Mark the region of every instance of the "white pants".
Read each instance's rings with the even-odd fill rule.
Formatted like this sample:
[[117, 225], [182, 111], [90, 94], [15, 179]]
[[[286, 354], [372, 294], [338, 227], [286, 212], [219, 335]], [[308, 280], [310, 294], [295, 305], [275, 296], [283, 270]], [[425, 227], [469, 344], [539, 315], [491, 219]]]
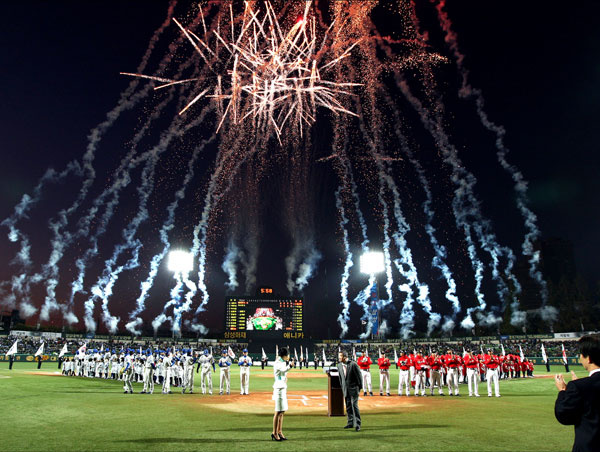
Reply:
[[389, 394], [390, 392], [390, 378], [389, 371], [387, 370], [380, 369], [380, 387], [379, 385], [381, 395], [383, 393], [384, 383], [385, 383], [386, 390], [385, 392]]
[[212, 395], [213, 384], [212, 383], [212, 376], [210, 367], [207, 369], [202, 368], [201, 373], [201, 386], [202, 394], [206, 394], [207, 388], [209, 394]]
[[144, 368], [143, 383], [144, 381], [143, 391], [146, 392], [152, 393], [154, 389], [154, 379], [153, 381], [154, 375], [154, 370], [151, 368]]
[[193, 366], [189, 366], [184, 370], [183, 377], [183, 390], [184, 392], [187, 388], [191, 394], [193, 392], [194, 382], [194, 368]]
[[131, 381], [133, 374], [131, 370], [132, 369], [130, 369], [123, 372], [124, 391], [127, 391], [132, 392], [132, 386]]
[[399, 372], [399, 379], [398, 394], [401, 395], [402, 393], [403, 386], [407, 387], [406, 388], [406, 395], [409, 396], [410, 394], [410, 389], [409, 370], [402, 370], [402, 368]]
[[248, 395], [249, 393], [249, 386], [250, 368], [248, 367], [240, 367], [240, 394], [244, 394]]
[[415, 394], [421, 393], [421, 395], [425, 395], [426, 374], [425, 370], [417, 370], [415, 373]]
[[447, 377], [447, 382], [449, 393], [451, 396], [454, 391], [454, 395], [459, 395], [458, 376], [459, 369], [457, 368], [448, 368]]
[[230, 371], [229, 367], [222, 367], [224, 368], [220, 368], [220, 385], [219, 387], [221, 395], [224, 391], [224, 386], [228, 395], [230, 392]]
[[478, 385], [480, 376], [478, 368], [467, 368], [467, 380], [469, 396], [476, 395], [474, 396], [479, 396], [478, 389]]
[[487, 372], [486, 379], [487, 377], [487, 382], [488, 396], [492, 397], [492, 382], [494, 385], [495, 395], [496, 397], [500, 397], [499, 386], [498, 369], [488, 369]]
[[363, 392], [367, 392], [371, 393], [372, 391], [371, 375], [369, 370], [362, 370], [361, 368], [362, 380], [362, 386]]
[[164, 373], [164, 376], [162, 390], [163, 393], [167, 393], [170, 392], [171, 378], [171, 371], [167, 368]]

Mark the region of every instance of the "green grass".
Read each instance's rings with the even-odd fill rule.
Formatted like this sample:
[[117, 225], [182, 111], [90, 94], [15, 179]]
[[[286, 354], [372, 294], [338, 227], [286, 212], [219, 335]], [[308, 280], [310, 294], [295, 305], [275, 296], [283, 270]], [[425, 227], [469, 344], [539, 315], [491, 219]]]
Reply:
[[[480, 399], [466, 397], [466, 385], [461, 385], [461, 397], [443, 397], [411, 398], [410, 402], [418, 402], [418, 407], [403, 407], [404, 398], [394, 397], [392, 407], [363, 412], [363, 430], [358, 433], [342, 429], [346, 419], [327, 416], [326, 409], [305, 413], [291, 404], [284, 421], [284, 431], [289, 441], [280, 444], [269, 440], [272, 418], [272, 401], [258, 401], [245, 412], [226, 411], [213, 404], [219, 396], [163, 394], [140, 395], [141, 384], [134, 384], [135, 395], [122, 394], [122, 384], [115, 381], [29, 374], [35, 370], [35, 363], [16, 363], [10, 372], [7, 363], [0, 363], [0, 451], [244, 451], [265, 451], [281, 449], [296, 451], [440, 451], [567, 451], [572, 447], [573, 428], [558, 424], [553, 413], [556, 390], [552, 379], [541, 378], [501, 381], [501, 399], [488, 398], [485, 384], [480, 385]], [[301, 393], [305, 390], [326, 390], [326, 380], [315, 375], [314, 378], [289, 379], [288, 394]], [[250, 402], [262, 391], [271, 391], [272, 379], [260, 377], [261, 369], [252, 369]], [[239, 393], [239, 376], [236, 369], [232, 369], [232, 393]], [[56, 364], [44, 363], [41, 371], [57, 372]], [[392, 388], [397, 387], [398, 373], [392, 369]], [[580, 376], [587, 375], [581, 366], [573, 366]], [[546, 375], [545, 367], [538, 367], [535, 374]], [[218, 371], [213, 381], [218, 392]], [[564, 368], [556, 366], [552, 372], [564, 372]], [[378, 380], [374, 385], [374, 393], [378, 392]], [[272, 369], [263, 372], [271, 376]], [[314, 371], [301, 370], [307, 375]], [[197, 378], [196, 391], [200, 390]]]

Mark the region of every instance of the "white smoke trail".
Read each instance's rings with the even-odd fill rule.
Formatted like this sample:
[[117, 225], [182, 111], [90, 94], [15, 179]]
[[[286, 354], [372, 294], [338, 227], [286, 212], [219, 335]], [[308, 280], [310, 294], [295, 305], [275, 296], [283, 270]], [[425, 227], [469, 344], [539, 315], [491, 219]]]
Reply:
[[228, 276], [228, 280], [225, 284], [229, 292], [234, 291], [238, 286], [237, 275], [236, 262], [241, 259], [240, 255], [241, 251], [232, 238], [229, 241], [225, 251], [226, 251], [224, 261], [222, 265], [222, 269]]
[[[461, 97], [474, 99], [477, 112], [482, 124], [490, 131], [496, 135], [497, 158], [502, 168], [507, 171], [513, 180], [517, 206], [524, 220], [527, 231], [522, 246], [523, 255], [528, 257], [530, 276], [539, 284], [542, 301], [542, 307], [546, 306], [548, 299], [548, 287], [538, 266], [540, 261], [540, 250], [534, 250], [534, 242], [539, 239], [540, 232], [537, 226], [537, 216], [528, 208], [527, 183], [523, 175], [515, 166], [509, 163], [506, 157], [509, 151], [504, 142], [506, 131], [503, 127], [492, 122], [484, 109], [484, 99], [481, 90], [472, 87], [469, 81], [469, 72], [464, 65], [464, 57], [459, 48], [457, 34], [451, 29], [451, 22], [444, 8], [446, 0], [435, 0], [440, 25], [445, 34], [445, 40], [454, 54], [458, 70], [461, 77], [461, 86], [458, 93]], [[523, 315], [519, 314], [514, 317], [517, 325], [521, 324], [518, 319], [523, 319]], [[515, 296], [512, 305], [514, 309], [518, 309], [518, 301]]]
[[[443, 155], [444, 162], [448, 163], [452, 170], [452, 180], [456, 186], [454, 198], [452, 202], [453, 211], [457, 227], [464, 232], [469, 256], [475, 273], [476, 285], [476, 295], [479, 303], [478, 307], [467, 310], [466, 326], [472, 322], [471, 313], [476, 310], [483, 312], [487, 306], [480, 288], [483, 276], [483, 265], [477, 256], [471, 228], [472, 226], [482, 249], [489, 253], [492, 260], [492, 276], [497, 285], [499, 297], [502, 301], [509, 291], [498, 270], [499, 256], [511, 256], [506, 252], [508, 248], [499, 246], [490, 225], [489, 220], [483, 218], [480, 209], [480, 204], [473, 191], [476, 180], [472, 174], [467, 171], [457, 155], [456, 148], [450, 144], [448, 137], [443, 130], [441, 117], [433, 120], [417, 98], [412, 94], [406, 82], [397, 73], [396, 78], [398, 86], [406, 98], [418, 113], [424, 126], [434, 138]], [[515, 280], [511, 272], [512, 264], [510, 260], [503, 272]]]
[[295, 282], [295, 286], [298, 291], [302, 292], [308, 283], [308, 281], [316, 270], [318, 263], [322, 259], [322, 254], [314, 247], [314, 243], [312, 243], [312, 246], [305, 257], [303, 261], [298, 268], [297, 275]]
[[151, 261], [149, 274], [146, 279], [141, 284], [141, 292], [136, 301], [136, 308], [129, 315], [129, 321], [125, 326], [132, 334], [137, 335], [141, 334], [140, 328], [144, 322], [139, 316], [145, 309], [145, 302], [158, 272], [159, 265], [167, 254], [170, 248], [168, 233], [173, 229], [175, 220], [175, 213], [180, 201], [185, 198], [187, 186], [194, 177], [197, 159], [206, 146], [213, 142], [217, 137], [213, 135], [212, 137], [204, 141], [194, 149], [192, 156], [188, 163], [187, 171], [183, 179], [181, 187], [175, 194], [175, 198], [167, 208], [168, 215], [159, 232], [160, 239], [163, 244], [163, 248], [161, 252], [154, 255]]
[[[49, 261], [43, 266], [42, 273], [43, 277], [46, 281], [46, 297], [40, 313], [40, 321], [48, 320], [50, 313], [60, 307], [55, 298], [55, 289], [58, 283], [58, 264], [65, 251], [75, 236], [67, 231], [63, 232], [69, 221], [69, 217], [77, 210], [85, 198], [95, 179], [96, 173], [92, 165], [95, 158], [95, 154], [101, 140], [106, 133], [118, 119], [123, 112], [132, 108], [146, 95], [132, 95], [139, 84], [139, 80], [132, 80], [126, 90], [122, 93], [116, 106], [107, 114], [107, 118], [89, 133], [87, 149], [82, 158], [81, 168], [83, 172], [87, 174], [77, 197], [73, 204], [67, 209], [62, 210], [58, 213], [59, 221], [50, 221], [50, 227], [53, 232], [52, 249]], [[138, 71], [143, 71], [147, 65], [155, 45], [163, 31], [169, 25], [176, 2], [170, 2], [167, 13], [167, 17], [163, 23], [155, 32], [138, 67]], [[67, 317], [72, 318], [73, 314], [69, 312]]]
[[[402, 122], [400, 118], [397, 110], [392, 103], [388, 102], [394, 115], [395, 126], [394, 129], [400, 143], [400, 148], [414, 168], [418, 178], [425, 193], [426, 199], [422, 204], [423, 210], [427, 218], [425, 229], [435, 253], [432, 262], [432, 266], [440, 270], [447, 284], [447, 289], [445, 293], [446, 299], [451, 303], [453, 311], [453, 320], [461, 309], [459, 298], [456, 293], [456, 283], [446, 262], [447, 255], [446, 248], [440, 244], [436, 236], [436, 230], [433, 224], [434, 219], [433, 200], [429, 182], [422, 166], [415, 156], [399, 127]], [[450, 332], [454, 325], [453, 321], [446, 319], [443, 328], [444, 332]]]
[[[210, 216], [213, 208], [232, 187], [233, 180], [240, 168], [248, 159], [252, 158], [261, 146], [258, 142], [248, 150], [244, 147], [243, 151], [239, 149], [246, 138], [244, 133], [238, 133], [234, 135], [233, 143], [222, 143], [219, 150], [216, 160], [215, 168], [212, 174], [205, 197], [204, 206], [200, 220], [194, 229], [192, 246], [190, 250], [194, 258], [198, 257], [198, 282], [196, 288], [188, 294], [192, 300], [199, 289], [203, 298], [195, 311], [195, 315], [203, 312], [210, 298], [205, 281], [207, 252], [206, 248]], [[189, 324], [192, 329], [200, 334], [206, 334], [207, 328], [194, 318]], [[224, 178], [225, 183], [221, 184]]]
[[258, 242], [259, 242], [258, 231], [253, 230], [250, 234], [245, 243], [245, 251], [242, 255], [242, 269], [245, 279], [245, 292], [249, 294], [256, 284], [256, 273], [258, 266], [258, 257], [259, 253]]
[[82, 169], [78, 162], [74, 161], [68, 163], [66, 167], [62, 172], [58, 173], [52, 168], [48, 168], [34, 189], [32, 195], [25, 194], [15, 208], [13, 214], [1, 222], [0, 225], [9, 228], [8, 238], [12, 242], [17, 242], [20, 240], [21, 246], [13, 262], [19, 264], [27, 270], [31, 265], [30, 252], [30, 243], [27, 236], [15, 226], [21, 219], [26, 218], [28, 211], [39, 202], [42, 197], [44, 189], [47, 184], [56, 182], [62, 180], [72, 173], [79, 176], [82, 176]]
[[[153, 156], [153, 150], [147, 151], [137, 158], [133, 160], [140, 142], [146, 135], [152, 124], [159, 117], [163, 110], [174, 97], [174, 93], [172, 91], [153, 111], [141, 129], [135, 134], [129, 152], [121, 161], [115, 173], [115, 177], [111, 186], [104, 190], [94, 201], [86, 216], [81, 219], [78, 224], [77, 236], [89, 236], [91, 245], [82, 256], [76, 260], [76, 266], [79, 271], [77, 276], [71, 284], [71, 293], [65, 312], [72, 314], [74, 298], [77, 294], [82, 292], [87, 265], [90, 259], [98, 254], [98, 240], [105, 232], [119, 202], [120, 192], [131, 183], [131, 172], [142, 162], [146, 163]], [[95, 223], [99, 224], [93, 234], [89, 234], [90, 224], [108, 196], [113, 196], [104, 206], [104, 212], [101, 218]], [[148, 87], [140, 94], [147, 95]]]
[[342, 187], [340, 186], [335, 192], [336, 206], [340, 217], [339, 224], [343, 234], [344, 249], [346, 256], [343, 274], [342, 275], [340, 290], [342, 310], [337, 319], [341, 329], [340, 337], [344, 338], [348, 331], [348, 324], [350, 316], [350, 304], [348, 300], [348, 281], [350, 269], [353, 265], [352, 257], [353, 257], [350, 247], [348, 236], [347, 224], [349, 220], [346, 215], [341, 196]]
[[152, 148], [151, 153], [143, 169], [141, 177], [142, 183], [138, 189], [139, 201], [138, 212], [122, 233], [123, 243], [116, 246], [110, 259], [105, 262], [105, 268], [102, 275], [91, 289], [92, 295], [85, 303], [86, 326], [94, 324], [93, 315], [95, 300], [99, 294], [103, 301], [102, 305], [104, 319], [109, 319], [109, 328], [113, 325], [114, 321], [108, 310], [108, 300], [110, 293], [106, 296], [106, 287], [114, 284], [123, 270], [134, 268], [139, 262], [131, 262], [131, 266], [121, 266], [114, 268], [120, 255], [129, 250], [136, 254], [142, 243], [134, 239], [139, 227], [148, 217], [147, 203], [150, 195], [153, 191], [155, 170], [161, 153], [167, 150], [171, 141], [178, 135], [177, 129], [181, 120], [177, 117], [167, 133], [163, 134], [158, 144]]

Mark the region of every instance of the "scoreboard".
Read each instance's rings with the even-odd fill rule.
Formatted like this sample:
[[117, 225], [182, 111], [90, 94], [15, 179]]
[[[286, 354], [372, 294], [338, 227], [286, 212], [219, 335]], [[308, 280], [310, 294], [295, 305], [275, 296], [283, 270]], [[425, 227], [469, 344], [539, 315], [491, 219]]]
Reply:
[[272, 291], [260, 293], [260, 288], [257, 295], [248, 297], [242, 296], [226, 297], [226, 323], [225, 327], [226, 337], [247, 337], [252, 336], [257, 337], [264, 336], [290, 338], [303, 337], [303, 298], [286, 298], [272, 295]]

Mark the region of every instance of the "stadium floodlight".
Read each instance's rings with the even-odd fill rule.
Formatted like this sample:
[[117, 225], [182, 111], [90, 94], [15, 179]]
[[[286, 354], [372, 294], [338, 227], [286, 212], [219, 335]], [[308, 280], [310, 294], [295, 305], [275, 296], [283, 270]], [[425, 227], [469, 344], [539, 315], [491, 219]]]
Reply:
[[183, 250], [174, 250], [169, 253], [168, 267], [170, 271], [179, 274], [188, 274], [193, 268], [193, 254]]
[[360, 258], [360, 268], [361, 272], [367, 274], [371, 275], [383, 272], [385, 268], [384, 265], [384, 256], [382, 252], [375, 252], [371, 251], [363, 254]]

